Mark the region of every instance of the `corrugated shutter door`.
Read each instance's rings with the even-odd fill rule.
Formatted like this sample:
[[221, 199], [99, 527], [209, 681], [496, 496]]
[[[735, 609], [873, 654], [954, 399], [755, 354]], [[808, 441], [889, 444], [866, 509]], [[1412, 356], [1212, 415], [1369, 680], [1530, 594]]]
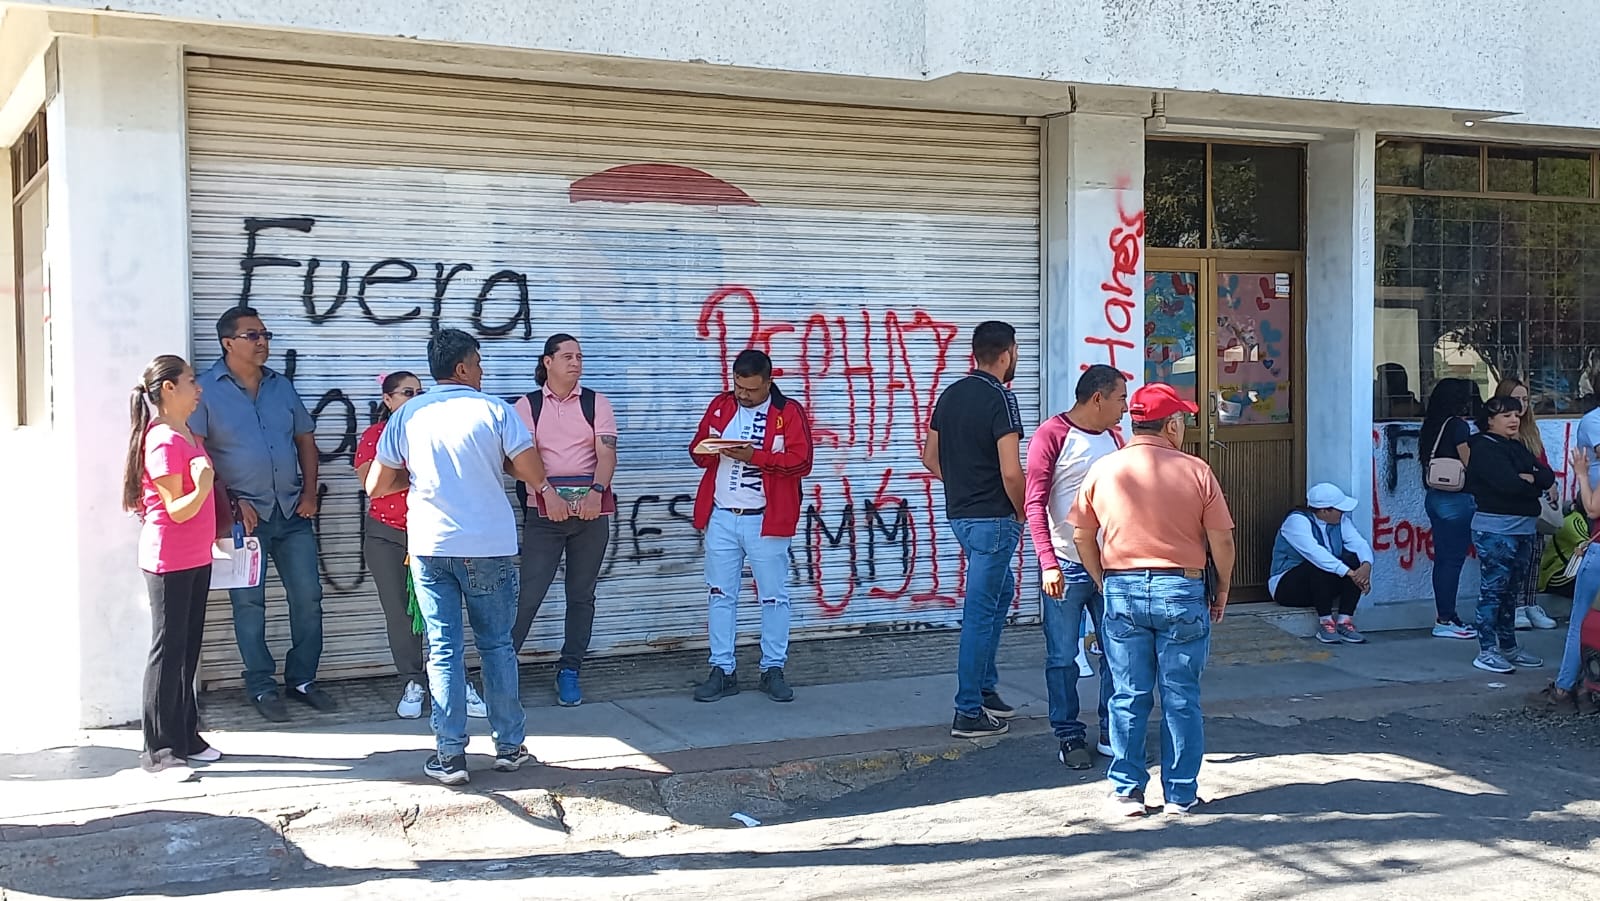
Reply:
[[[563, 330], [583, 340], [587, 385], [611, 397], [622, 431], [613, 540], [600, 588], [593, 654], [704, 644], [705, 598], [700, 546], [689, 517], [699, 474], [685, 452], [695, 424], [743, 347], [770, 349], [784, 390], [812, 410], [818, 451], [789, 575], [796, 638], [846, 630], [904, 630], [957, 624], [963, 580], [960, 551], [944, 525], [941, 490], [920, 467], [919, 452], [934, 397], [967, 369], [971, 327], [990, 317], [1014, 322], [1025, 355], [1015, 386], [1029, 426], [1038, 420], [1039, 274], [1039, 132], [1019, 119], [619, 91], [214, 58], [193, 58], [188, 77], [194, 283], [194, 348], [202, 366], [216, 359], [215, 318], [242, 299], [258, 309], [275, 335], [272, 366], [291, 372], [316, 420], [326, 494], [319, 528], [325, 584], [325, 679], [390, 671], [382, 619], [358, 546], [363, 505], [351, 464], [356, 435], [370, 422], [380, 374], [400, 368], [426, 373], [425, 342], [434, 324], [471, 329], [485, 341], [486, 390], [509, 398], [529, 390], [544, 337]], [[236, 682], [239, 669], [227, 604], [220, 596], [212, 603], [204, 664], [209, 684]], [[563, 609], [559, 576], [535, 627], [533, 650], [547, 657], [559, 648]], [[280, 660], [289, 634], [276, 580], [269, 591], [269, 635]], [[740, 612], [741, 639], [753, 639], [760, 613], [748, 584]], [[1036, 591], [1022, 590], [1017, 614], [1037, 617]]]

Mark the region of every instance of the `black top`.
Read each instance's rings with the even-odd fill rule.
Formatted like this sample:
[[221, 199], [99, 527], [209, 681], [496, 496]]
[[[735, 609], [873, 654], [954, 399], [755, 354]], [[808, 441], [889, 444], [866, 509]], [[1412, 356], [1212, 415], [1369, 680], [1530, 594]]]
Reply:
[[[1550, 467], [1541, 462], [1520, 442], [1489, 433], [1480, 433], [1471, 441], [1469, 462], [1466, 473], [1465, 490], [1475, 497], [1478, 513], [1521, 516], [1539, 516], [1541, 511], [1539, 496], [1555, 484], [1555, 476]], [[1534, 477], [1532, 483], [1520, 477], [1524, 472]]]
[[947, 388], [940, 397], [933, 412], [930, 429], [939, 433], [938, 455], [943, 478], [947, 519], [1015, 517], [1016, 513], [1002, 481], [997, 441], [1008, 434], [1023, 435], [1020, 410], [1014, 394], [992, 375], [981, 371], [974, 371]]
[[1462, 444], [1470, 444], [1473, 434], [1467, 420], [1461, 417], [1452, 417], [1443, 423], [1437, 445], [1437, 454], [1432, 453], [1434, 445], [1432, 440], [1419, 437], [1422, 464], [1425, 469], [1428, 462], [1432, 458], [1460, 460], [1458, 446]]

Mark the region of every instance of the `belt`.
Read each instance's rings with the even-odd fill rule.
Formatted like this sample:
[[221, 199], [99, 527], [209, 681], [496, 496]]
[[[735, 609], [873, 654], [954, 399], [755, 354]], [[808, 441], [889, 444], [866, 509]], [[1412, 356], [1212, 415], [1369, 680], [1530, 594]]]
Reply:
[[765, 513], [766, 506], [755, 508], [725, 508], [719, 507], [719, 509], [737, 516], [760, 515]]
[[1204, 575], [1204, 569], [1166, 568], [1143, 568], [1135, 569], [1104, 570], [1103, 576], [1124, 575], [1177, 576], [1197, 580], [1202, 579]]

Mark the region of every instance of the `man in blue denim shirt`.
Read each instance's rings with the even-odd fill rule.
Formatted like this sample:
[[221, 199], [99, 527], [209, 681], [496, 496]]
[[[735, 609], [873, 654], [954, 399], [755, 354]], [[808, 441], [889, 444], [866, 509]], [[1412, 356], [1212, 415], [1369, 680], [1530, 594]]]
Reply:
[[[227, 310], [218, 320], [217, 331], [224, 355], [199, 379], [204, 391], [189, 426], [205, 443], [218, 476], [236, 505], [244, 530], [260, 539], [264, 559], [270, 557], [284, 586], [290, 619], [291, 647], [285, 659], [284, 674], [288, 697], [325, 712], [334, 708], [333, 699], [314, 684], [322, 648], [322, 596], [314, 522], [318, 509], [318, 456], [313, 421], [290, 379], [266, 366], [272, 337], [255, 310], [242, 306]], [[243, 675], [248, 696], [260, 715], [278, 723], [289, 719], [276, 680], [276, 664], [266, 640], [265, 578], [255, 587], [230, 591], [235, 634], [245, 669]]]
[[518, 613], [519, 585], [518, 529], [501, 477], [504, 470], [532, 486], [550, 503], [566, 503], [548, 481], [531, 433], [508, 403], [481, 392], [483, 370], [477, 340], [461, 330], [443, 329], [428, 342], [429, 370], [439, 386], [399, 408], [384, 429], [365, 486], [370, 497], [380, 497], [409, 488], [407, 542], [418, 605], [426, 625], [428, 679], [437, 752], [425, 762], [424, 774], [450, 786], [468, 783], [463, 602], [481, 660], [484, 697], [495, 746], [494, 770], [508, 772], [533, 759], [525, 747], [525, 714], [521, 704], [512, 632]]
[[1016, 374], [1017, 348], [1014, 327], [1004, 322], [986, 321], [973, 330], [972, 346], [977, 368], [945, 390], [935, 405], [923, 454], [924, 466], [944, 483], [947, 520], [967, 556], [966, 585], [958, 657], [958, 683], [951, 735], [965, 738], [1003, 734], [1014, 711], [997, 693], [998, 675], [995, 660], [1002, 631], [1016, 588], [1012, 564], [1023, 532], [1025, 479], [1019, 451], [1023, 428], [1017, 400], [1006, 385]]
[[[1200, 680], [1209, 649], [1210, 624], [1221, 621], [1227, 603], [1235, 557], [1233, 521], [1215, 475], [1204, 462], [1182, 450], [1186, 416], [1198, 413], [1198, 406], [1165, 384], [1150, 384], [1135, 391], [1129, 404], [1134, 435], [1125, 448], [1093, 464], [1068, 517], [1084, 568], [1101, 586], [1104, 602], [1102, 649], [1114, 679], [1110, 704], [1112, 761], [1107, 774], [1112, 785], [1111, 806], [1116, 816], [1143, 816], [1149, 775], [1145, 748], [1155, 691], [1160, 691], [1162, 712], [1161, 770], [1166, 813], [1189, 814], [1198, 802], [1197, 782], [1204, 751], [1204, 727], [1200, 699]], [[1208, 549], [1217, 571], [1215, 597], [1208, 599], [1205, 581]]]

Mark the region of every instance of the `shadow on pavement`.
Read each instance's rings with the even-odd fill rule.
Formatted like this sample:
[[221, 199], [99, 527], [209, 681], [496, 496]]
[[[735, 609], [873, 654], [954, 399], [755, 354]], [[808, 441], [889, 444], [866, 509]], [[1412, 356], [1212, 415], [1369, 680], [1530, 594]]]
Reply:
[[[1044, 798], [1063, 807], [1055, 828], [1019, 836], [985, 837], [985, 824], [973, 823], [971, 841], [847, 841], [833, 846], [792, 850], [693, 851], [635, 856], [608, 849], [555, 851], [508, 858], [419, 861], [414, 869], [302, 867], [301, 852], [255, 820], [215, 816], [193, 823], [172, 840], [221, 839], [261, 847], [283, 877], [270, 883], [249, 872], [230, 873], [226, 882], [160, 885], [167, 895], [201, 894], [228, 888], [280, 888], [300, 885], [339, 886], [391, 879], [428, 879], [469, 868], [476, 882], [546, 876], [620, 877], [684, 871], [741, 873], [845, 867], [894, 867], [895, 884], [913, 896], [922, 877], [906, 868], [933, 864], [1035, 858], [1071, 867], [1073, 856], [1093, 854], [1097, 866], [1142, 866], [1153, 853], [1179, 851], [1190, 864], [1175, 880], [1249, 861], [1298, 875], [1298, 892], [1313, 893], [1320, 885], [1378, 885], [1400, 873], [1462, 864], [1436, 859], [1430, 846], [1443, 841], [1470, 846], [1466, 856], [1491, 863], [1529, 856], [1531, 847], [1583, 851], [1595, 841], [1594, 818], [1577, 808], [1600, 797], [1591, 732], [1600, 731], [1600, 722], [1547, 732], [1518, 721], [1468, 720], [1446, 723], [1396, 718], [1389, 722], [1319, 721], [1285, 729], [1230, 719], [1208, 724], [1209, 755], [1202, 781], [1259, 783], [1229, 796], [1213, 798], [1203, 814], [1184, 819], [1157, 816], [1132, 827], [1100, 821], [1097, 808], [1083, 810], [1084, 791]], [[891, 811], [913, 818], [917, 809], [965, 799], [1096, 785], [1098, 773], [1069, 773], [1053, 760], [1054, 741], [1045, 736], [1016, 740], [951, 761], [940, 761], [903, 777], [800, 811], [786, 821], [839, 820]], [[15, 885], [0, 870], [0, 883], [9, 888], [62, 896], [64, 880]], [[1149, 893], [1148, 882], [1135, 891], [1110, 883], [1099, 897], [1120, 898]], [[1575, 875], [1600, 872], [1580, 855], [1570, 855], [1567, 864]], [[118, 829], [120, 817], [62, 830], [104, 831]], [[80, 888], [66, 897], [106, 897]], [[212, 842], [196, 841], [197, 863]]]

